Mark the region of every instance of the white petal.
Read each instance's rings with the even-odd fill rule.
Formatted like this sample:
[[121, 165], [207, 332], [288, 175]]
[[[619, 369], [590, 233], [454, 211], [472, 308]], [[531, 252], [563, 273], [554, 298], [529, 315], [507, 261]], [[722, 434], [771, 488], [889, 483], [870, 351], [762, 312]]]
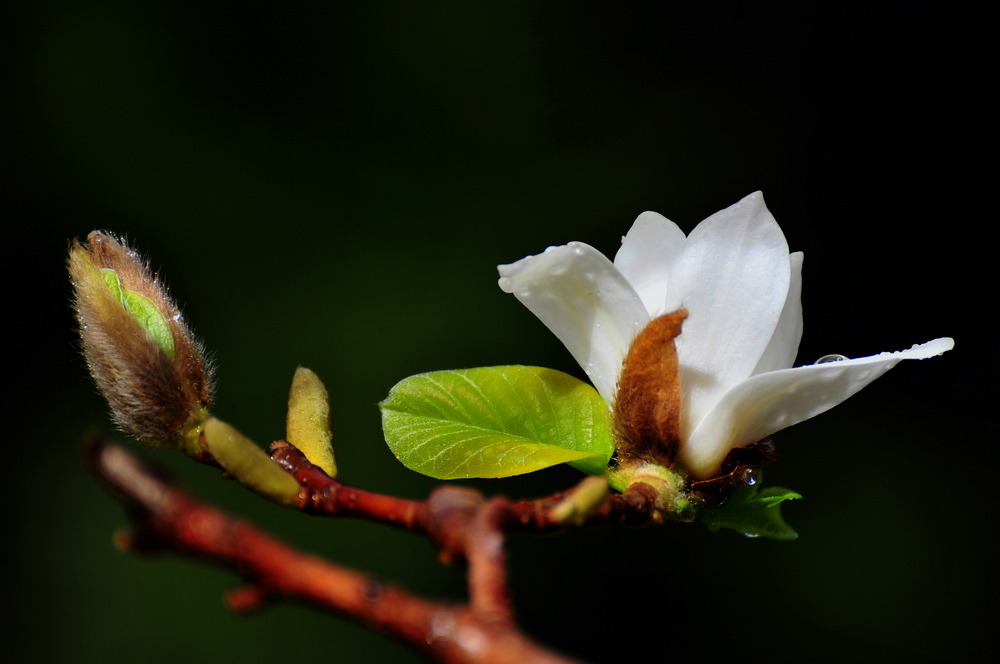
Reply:
[[584, 369], [601, 395], [611, 404], [619, 374], [630, 344], [649, 318], [640, 298], [625, 278], [605, 256], [589, 245], [574, 242], [563, 246], [548, 248], [544, 253], [528, 257], [512, 264], [498, 266], [500, 288], [513, 294], [527, 307], [561, 340]]
[[706, 219], [692, 231], [680, 253], [670, 277], [665, 305], [668, 312], [684, 305], [690, 313], [676, 342], [681, 370], [681, 385], [684, 397], [681, 416], [681, 435], [685, 438], [725, 393], [751, 375], [773, 335], [789, 292], [790, 266], [787, 244], [780, 229], [764, 204], [762, 195], [758, 192]]
[[693, 477], [700, 479], [712, 476], [730, 449], [760, 440], [782, 429], [822, 413], [848, 398], [904, 359], [924, 359], [936, 356], [952, 348], [955, 342], [949, 338], [941, 338], [903, 351], [850, 360], [811, 365], [756, 375], [727, 393], [682, 446], [679, 457]]
[[786, 368], [793, 366], [803, 331], [803, 321], [801, 299], [801, 272], [803, 260], [802, 251], [790, 254], [790, 283], [785, 303], [775, 330], [768, 345], [753, 371], [753, 375]]
[[614, 260], [614, 265], [625, 277], [640, 296], [651, 318], [668, 312], [664, 309], [668, 278], [676, 258], [686, 239], [684, 233], [676, 224], [657, 213], [648, 211], [640, 214], [623, 240]]

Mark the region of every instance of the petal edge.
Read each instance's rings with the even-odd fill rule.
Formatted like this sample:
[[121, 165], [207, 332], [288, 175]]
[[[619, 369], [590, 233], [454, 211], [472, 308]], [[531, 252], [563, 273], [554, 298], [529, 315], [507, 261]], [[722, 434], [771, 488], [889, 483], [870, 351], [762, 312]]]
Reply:
[[598, 391], [610, 404], [613, 400], [618, 376], [631, 342], [648, 320], [648, 314], [639, 296], [625, 278], [604, 255], [589, 245], [576, 242], [551, 248], [540, 254], [527, 257], [511, 264], [497, 266], [501, 277], [498, 283], [501, 289], [512, 294], [527, 307], [560, 339], [587, 374]]
[[901, 360], [932, 358], [949, 350], [955, 345], [951, 338], [941, 338], [903, 350], [850, 360], [798, 367], [756, 375], [729, 391], [687, 439], [681, 449], [680, 458], [692, 476], [699, 479], [710, 477], [730, 450], [762, 439], [782, 429], [815, 416], [842, 402], [882, 375]]

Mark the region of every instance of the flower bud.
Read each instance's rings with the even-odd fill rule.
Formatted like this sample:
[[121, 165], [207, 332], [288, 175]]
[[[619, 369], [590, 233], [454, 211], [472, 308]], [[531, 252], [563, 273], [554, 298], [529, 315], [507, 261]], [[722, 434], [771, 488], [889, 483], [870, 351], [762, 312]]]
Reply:
[[152, 446], [168, 448], [180, 446], [185, 433], [201, 425], [211, 403], [211, 377], [200, 346], [184, 323], [180, 312], [163, 287], [136, 253], [110, 235], [96, 231], [89, 233], [86, 246], [74, 240], [70, 250], [68, 266], [74, 290], [74, 303], [80, 327], [83, 351], [92, 376], [111, 407], [116, 421], [123, 430]]
[[330, 478], [337, 478], [337, 469], [332, 442], [332, 433], [329, 421], [330, 409], [328, 392], [319, 377], [312, 371], [304, 367], [298, 367], [294, 375], [289, 397], [286, 431], [286, 440], [304, 454], [309, 462], [320, 467]]

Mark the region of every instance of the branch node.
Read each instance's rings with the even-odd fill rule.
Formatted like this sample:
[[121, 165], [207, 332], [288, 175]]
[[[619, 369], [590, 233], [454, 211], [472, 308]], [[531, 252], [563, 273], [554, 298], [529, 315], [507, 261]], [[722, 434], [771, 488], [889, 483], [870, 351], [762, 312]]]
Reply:
[[360, 586], [359, 591], [362, 599], [371, 604], [379, 602], [385, 594], [386, 590], [386, 585], [382, 580], [374, 577], [366, 577]]
[[477, 491], [467, 488], [444, 486], [436, 489], [431, 493], [427, 501], [427, 530], [429, 538], [438, 549], [441, 562], [447, 566], [458, 564], [466, 559], [466, 532], [484, 501], [483, 496]]

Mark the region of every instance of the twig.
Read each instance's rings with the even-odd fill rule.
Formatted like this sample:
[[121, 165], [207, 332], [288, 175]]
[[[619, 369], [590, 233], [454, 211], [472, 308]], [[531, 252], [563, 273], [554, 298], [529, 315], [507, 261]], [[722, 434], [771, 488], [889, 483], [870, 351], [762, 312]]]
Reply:
[[[279, 440], [271, 444], [268, 450], [272, 459], [296, 478], [303, 487], [297, 506], [302, 511], [317, 515], [361, 518], [419, 533], [427, 533], [442, 549], [442, 555], [448, 558], [462, 559], [463, 546], [453, 535], [441, 531], [455, 530], [455, 518], [469, 522], [484, 501], [480, 493], [472, 490], [447, 486], [436, 489], [427, 501], [413, 501], [366, 491], [349, 486], [329, 477], [319, 468], [310, 463], [300, 451], [285, 441]], [[588, 526], [617, 523], [633, 526], [641, 526], [659, 522], [663, 517], [656, 512], [656, 493], [639, 483], [623, 494], [612, 494], [580, 523], [568, 523], [554, 518], [553, 511], [572, 491], [558, 493], [544, 498], [505, 503], [501, 511], [507, 515], [497, 521], [505, 532], [516, 530], [539, 533], [555, 532], [573, 526]]]
[[427, 533], [427, 514], [425, 502], [409, 500], [371, 492], [349, 486], [329, 477], [322, 469], [310, 463], [298, 449], [285, 441], [275, 441], [268, 449], [272, 460], [292, 475], [304, 487], [299, 496], [298, 509], [307, 513], [328, 516], [346, 516], [366, 519], [421, 534]]

